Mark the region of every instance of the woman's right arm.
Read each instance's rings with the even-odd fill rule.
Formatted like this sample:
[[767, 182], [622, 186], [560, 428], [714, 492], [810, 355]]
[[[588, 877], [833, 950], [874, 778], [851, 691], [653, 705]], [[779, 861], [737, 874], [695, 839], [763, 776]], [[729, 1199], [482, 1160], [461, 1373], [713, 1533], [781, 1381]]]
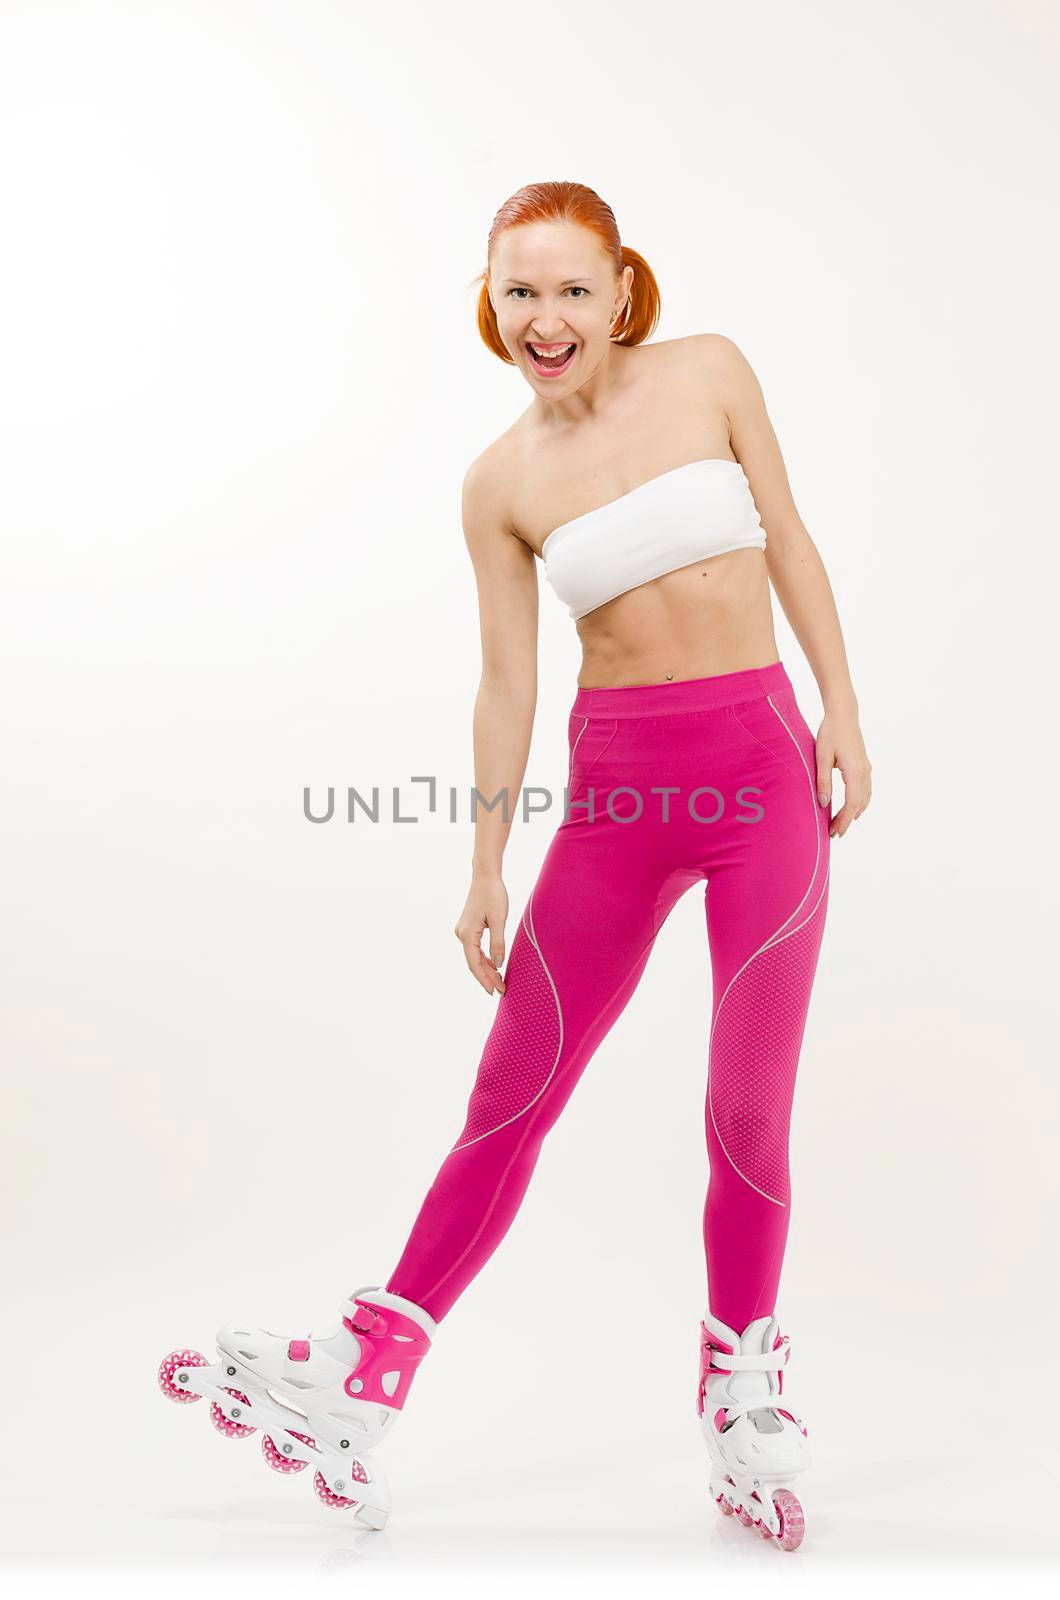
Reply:
[[[538, 587], [533, 551], [510, 530], [494, 465], [480, 456], [465, 475], [462, 496], [462, 522], [477, 584], [482, 660], [482, 667], [473, 720], [475, 788], [484, 799], [476, 801], [472, 878], [467, 900], [454, 930], [463, 947], [468, 968], [487, 992], [504, 994], [505, 925], [509, 903], [502, 879], [503, 854], [519, 799], [529, 751], [536, 706]], [[489, 930], [489, 955], [481, 949], [482, 934]], [[498, 803], [490, 809], [489, 802], [499, 795]]]

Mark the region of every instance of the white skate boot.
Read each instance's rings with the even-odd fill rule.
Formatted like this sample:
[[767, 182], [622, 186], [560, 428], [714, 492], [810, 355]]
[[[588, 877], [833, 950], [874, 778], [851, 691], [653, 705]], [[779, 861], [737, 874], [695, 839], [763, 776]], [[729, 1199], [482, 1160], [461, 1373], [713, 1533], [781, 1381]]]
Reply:
[[726, 1516], [735, 1513], [744, 1526], [752, 1526], [764, 1538], [773, 1538], [785, 1550], [795, 1550], [802, 1541], [806, 1525], [801, 1504], [788, 1485], [810, 1462], [806, 1427], [782, 1399], [782, 1373], [789, 1356], [789, 1338], [780, 1336], [775, 1318], [767, 1316], [751, 1322], [740, 1336], [709, 1313], [700, 1326], [700, 1373], [697, 1404], [702, 1430], [711, 1458], [710, 1493]]
[[158, 1383], [169, 1399], [185, 1403], [209, 1396], [213, 1426], [229, 1437], [243, 1437], [263, 1428], [262, 1451], [269, 1466], [282, 1473], [296, 1473], [313, 1464], [315, 1493], [327, 1506], [353, 1510], [355, 1518], [372, 1528], [384, 1527], [392, 1502], [384, 1476], [369, 1452], [394, 1425], [416, 1370], [433, 1339], [438, 1325], [420, 1306], [397, 1295], [372, 1287], [356, 1291], [340, 1308], [341, 1324], [327, 1335], [295, 1338], [228, 1325], [216, 1334], [219, 1360], [211, 1366], [197, 1350], [176, 1350], [160, 1364]]

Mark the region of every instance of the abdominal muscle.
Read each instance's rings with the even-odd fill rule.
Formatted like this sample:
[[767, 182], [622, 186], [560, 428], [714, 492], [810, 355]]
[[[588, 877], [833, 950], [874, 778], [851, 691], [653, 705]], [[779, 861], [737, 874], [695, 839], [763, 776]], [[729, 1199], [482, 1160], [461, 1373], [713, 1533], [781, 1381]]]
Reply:
[[576, 624], [584, 655], [577, 682], [579, 688], [625, 687], [705, 677], [766, 666], [780, 659], [774, 634], [766, 560], [763, 550], [755, 548], [725, 553], [695, 562], [634, 588], [586, 614]]

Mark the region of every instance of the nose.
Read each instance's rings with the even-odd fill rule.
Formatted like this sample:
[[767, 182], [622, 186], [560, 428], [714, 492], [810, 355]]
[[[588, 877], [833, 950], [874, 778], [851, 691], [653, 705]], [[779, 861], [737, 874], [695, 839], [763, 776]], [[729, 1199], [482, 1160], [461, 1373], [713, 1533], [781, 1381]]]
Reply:
[[532, 337], [545, 342], [553, 341], [561, 337], [565, 329], [565, 319], [560, 312], [539, 309], [531, 323]]

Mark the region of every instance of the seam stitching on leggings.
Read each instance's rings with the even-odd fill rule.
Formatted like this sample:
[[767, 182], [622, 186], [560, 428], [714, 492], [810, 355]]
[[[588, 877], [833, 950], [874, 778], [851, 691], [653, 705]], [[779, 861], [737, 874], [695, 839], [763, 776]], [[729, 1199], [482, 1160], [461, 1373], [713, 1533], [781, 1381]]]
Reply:
[[[807, 900], [817, 876], [821, 855], [821, 832], [813, 780], [793, 732], [768, 694], [767, 701], [795, 745], [804, 774], [809, 781], [810, 799], [814, 814], [816, 846], [815, 860], [807, 886], [795, 908], [774, 931], [742, 965], [730, 980], [718, 1003], [712, 1023], [708, 1045], [708, 1063], [712, 1051], [713, 1041], [724, 1002], [738, 979], [758, 957], [793, 935], [815, 915], [824, 895], [829, 875], [826, 869], [820, 895], [813, 909], [796, 928], [787, 928]], [[708, 1100], [712, 1123], [721, 1148], [733, 1169], [746, 1184], [765, 1199], [783, 1208], [785, 1203], [764, 1192], [742, 1172], [727, 1149], [717, 1124], [710, 1082], [711, 1075], [708, 1064]], [[794, 769], [760, 740], [736, 717], [738, 723], [745, 732], [797, 776]]]
[[[522, 1135], [500, 1177], [488, 1207], [474, 1235], [457, 1258], [425, 1295], [421, 1296], [420, 1304], [431, 1297], [452, 1274], [462, 1262], [481, 1236], [502, 1192], [511, 1168], [522, 1149], [538, 1116], [544, 1111], [541, 1103], [532, 1114]], [[630, 974], [644, 956], [650, 952], [656, 937], [654, 933], [642, 947], [627, 969], [622, 979], [603, 1003], [582, 1035], [584, 1041], [627, 982]], [[561, 1081], [577, 1058], [577, 1052], [574, 1052], [557, 1077], [556, 1082]]]
[[[743, 732], [772, 757], [783, 765], [795, 776], [799, 776], [798, 770], [780, 754], [769, 747], [747, 726], [740, 717], [735, 707], [730, 707], [731, 715]], [[772, 700], [767, 697], [771, 706], [773, 705]], [[772, 707], [776, 711], [776, 706]], [[799, 754], [801, 760], [801, 750]]]
[[555, 1058], [548, 1075], [536, 1094], [507, 1119], [473, 1138], [459, 1143], [453, 1149], [463, 1149], [493, 1134], [525, 1114], [543, 1094], [551, 1081], [562, 1053], [564, 1033], [563, 1011], [559, 995], [533, 929], [532, 918], [532, 893], [522, 919], [523, 927], [536, 953], [547, 978], [554, 997], [559, 1027], [559, 1039]]
[[[610, 735], [602, 748], [591, 761], [582, 776], [576, 789], [571, 791], [568, 783], [568, 810], [577, 793], [581, 791], [588, 777], [608, 749], [616, 734], [618, 723], [614, 720]], [[572, 752], [571, 765], [569, 779], [573, 774], [573, 750]]]
[[588, 725], [589, 717], [586, 716], [572, 746], [570, 756], [568, 774], [568, 791], [573, 774], [574, 760], [578, 744]]
[[[781, 943], [792, 937], [813, 920], [823, 900], [830, 875], [826, 872], [817, 900], [802, 922], [780, 935], [772, 935], [743, 965], [727, 987], [722, 1000], [727, 996], [733, 985], [751, 963], [768, 951], [776, 948]], [[741, 1171], [726, 1148], [714, 1114], [713, 1098], [711, 1094], [710, 1099], [711, 1119], [722, 1150], [733, 1169], [744, 1182], [764, 1198], [783, 1208], [785, 1203], [761, 1189]], [[708, 1050], [709, 1055], [721, 1008], [721, 1001], [712, 1025]], [[708, 1091], [710, 1073], [708, 1068]]]

